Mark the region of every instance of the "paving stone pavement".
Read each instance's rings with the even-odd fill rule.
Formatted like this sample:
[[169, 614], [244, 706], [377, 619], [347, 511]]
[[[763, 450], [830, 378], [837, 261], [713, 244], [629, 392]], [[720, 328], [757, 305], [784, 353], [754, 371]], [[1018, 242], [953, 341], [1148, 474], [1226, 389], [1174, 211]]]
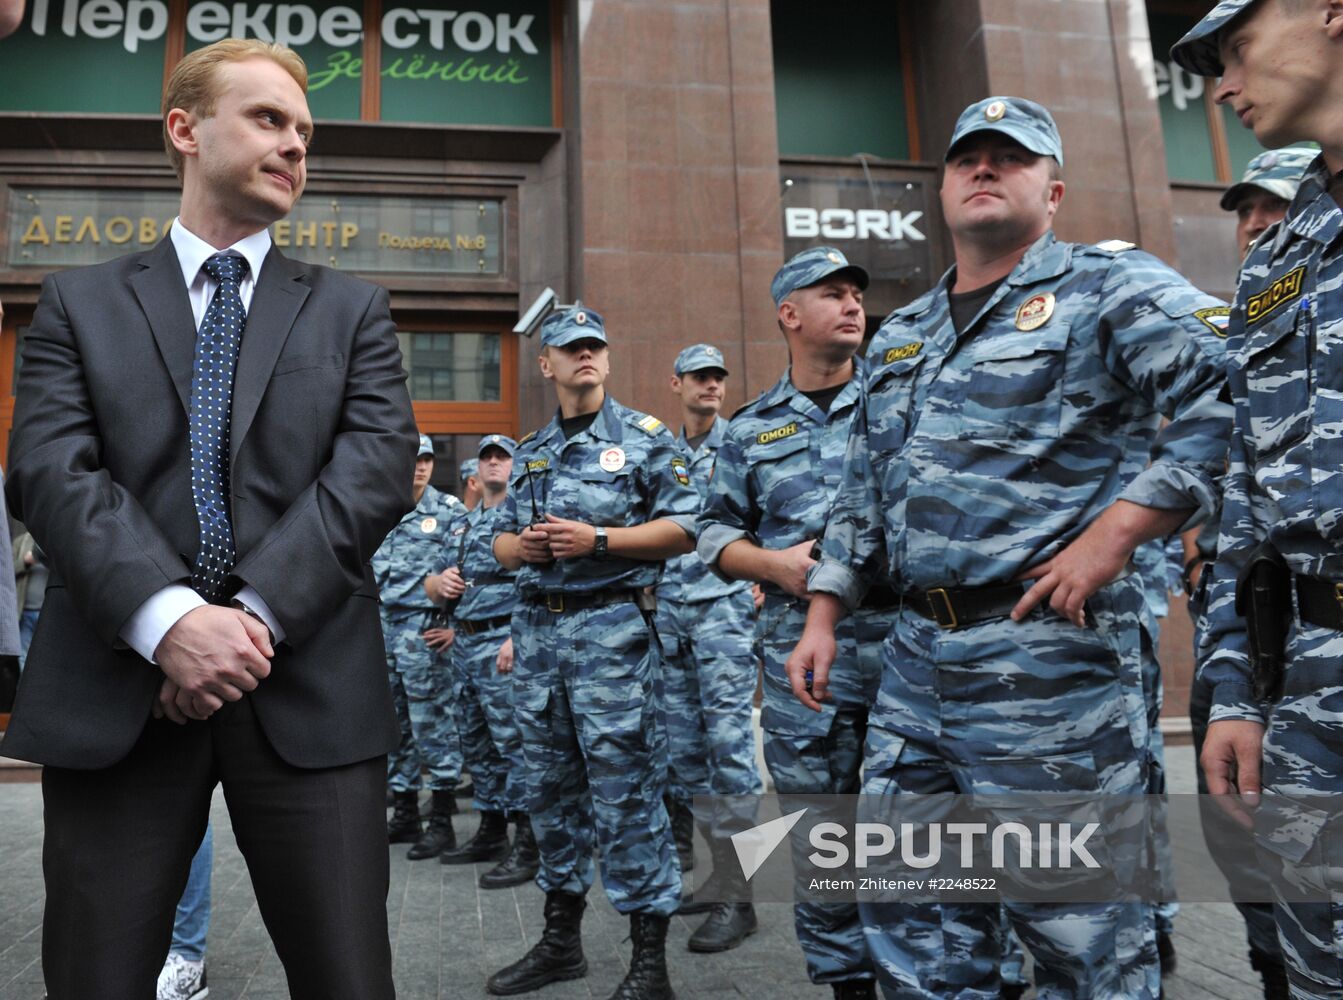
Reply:
[[[480, 891], [474, 881], [484, 866], [443, 866], [434, 861], [407, 862], [404, 844], [391, 847], [392, 868], [388, 910], [398, 996], [404, 1000], [481, 1000], [487, 975], [520, 956], [540, 935], [543, 895], [533, 884], [510, 890]], [[40, 966], [40, 923], [42, 910], [40, 789], [36, 783], [0, 783], [0, 1000], [40, 1000], [43, 994]], [[761, 904], [759, 932], [738, 949], [718, 955], [693, 955], [684, 946], [699, 918], [673, 919], [668, 950], [672, 978], [680, 1000], [767, 996], [772, 1000], [829, 997], [829, 990], [809, 985], [793, 933], [791, 907], [784, 904]], [[221, 794], [216, 794], [213, 809], [216, 837], [212, 919], [208, 942], [210, 1000], [282, 1000], [288, 996], [283, 972], [262, 924], [242, 858], [233, 842]], [[1259, 996], [1258, 979], [1246, 964], [1243, 929], [1230, 904], [1188, 904], [1176, 920], [1179, 972], [1164, 983], [1166, 1000], [1251, 1000]], [[536, 995], [541, 1000], [607, 998], [626, 972], [629, 950], [627, 920], [617, 915], [598, 888], [592, 893], [584, 924], [584, 941], [591, 971], [585, 979], [553, 985]], [[1173, 792], [1192, 791], [1192, 750], [1178, 746], [1167, 751]], [[475, 816], [457, 816], [458, 836], [469, 835], [477, 820]]]

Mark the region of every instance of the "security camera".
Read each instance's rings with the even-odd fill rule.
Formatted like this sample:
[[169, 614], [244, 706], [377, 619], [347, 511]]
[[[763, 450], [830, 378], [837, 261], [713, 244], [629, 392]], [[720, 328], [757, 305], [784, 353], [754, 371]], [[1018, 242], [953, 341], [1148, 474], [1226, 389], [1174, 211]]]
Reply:
[[558, 301], [557, 293], [548, 286], [534, 301], [513, 328], [513, 332], [529, 337], [533, 336], [549, 313], [556, 308]]

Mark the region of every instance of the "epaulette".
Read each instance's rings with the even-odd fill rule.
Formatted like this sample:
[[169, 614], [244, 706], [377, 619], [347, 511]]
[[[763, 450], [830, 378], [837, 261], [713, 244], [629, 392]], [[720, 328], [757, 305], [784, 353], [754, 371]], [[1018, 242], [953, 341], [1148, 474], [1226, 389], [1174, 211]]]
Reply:
[[644, 415], [635, 422], [638, 427], [650, 435], [657, 435], [666, 429], [664, 424], [658, 419], [651, 415]]
[[1136, 244], [1120, 239], [1113, 239], [1095, 244], [1096, 249], [1113, 254], [1128, 251], [1136, 248]]
[[534, 430], [518, 440], [518, 446], [525, 444], [537, 436], [539, 431]]
[[731, 421], [744, 412], [756, 404], [770, 390], [767, 389], [762, 391], [734, 411], [729, 419]]

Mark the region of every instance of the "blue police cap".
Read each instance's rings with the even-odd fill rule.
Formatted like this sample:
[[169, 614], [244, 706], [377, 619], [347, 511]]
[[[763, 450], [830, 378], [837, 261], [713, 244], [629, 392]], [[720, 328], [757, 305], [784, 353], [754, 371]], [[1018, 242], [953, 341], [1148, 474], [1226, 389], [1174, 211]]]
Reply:
[[511, 457], [515, 452], [518, 443], [509, 436], [498, 434], [487, 434], [480, 439], [477, 449], [477, 456], [481, 455], [487, 447], [496, 447], [501, 449]]
[[688, 372], [710, 369], [722, 370], [724, 374], [728, 373], [722, 352], [715, 346], [701, 343], [693, 345], [682, 350], [675, 359], [674, 372], [678, 377]]
[[840, 271], [848, 272], [860, 289], [866, 289], [869, 283], [869, 276], [863, 268], [849, 263], [843, 254], [833, 247], [821, 246], [806, 249], [795, 255], [776, 272], [771, 285], [771, 294], [777, 308], [792, 291], [814, 285]]
[[1259, 153], [1250, 161], [1240, 182], [1228, 188], [1219, 201], [1221, 208], [1229, 211], [1235, 209], [1239, 201], [1252, 189], [1262, 189], [1287, 202], [1293, 201], [1306, 170], [1319, 154], [1319, 149], [1302, 147], [1288, 147]]
[[1056, 125], [1049, 111], [1038, 103], [1022, 98], [1006, 96], [995, 96], [973, 103], [962, 112], [957, 121], [944, 158], [949, 160], [955, 148], [963, 139], [980, 132], [993, 131], [1006, 136], [1036, 155], [1053, 157], [1061, 166], [1063, 162], [1062, 141]]
[[434, 447], [431, 438], [427, 435], [421, 434], [419, 437], [419, 446], [417, 454], [417, 458], [426, 455], [434, 457]]
[[478, 474], [478, 459], [472, 458], [464, 461], [459, 465], [460, 480], [464, 484], [469, 477], [474, 476]]
[[567, 309], [554, 312], [543, 322], [541, 330], [541, 346], [561, 347], [573, 342], [586, 339], [600, 340], [603, 344], [608, 343], [604, 328], [604, 321], [600, 314], [579, 302]]
[[1169, 50], [1171, 58], [1188, 71], [1205, 77], [1220, 77], [1224, 71], [1219, 50], [1219, 35], [1222, 30], [1254, 4], [1257, 0], [1221, 0]]

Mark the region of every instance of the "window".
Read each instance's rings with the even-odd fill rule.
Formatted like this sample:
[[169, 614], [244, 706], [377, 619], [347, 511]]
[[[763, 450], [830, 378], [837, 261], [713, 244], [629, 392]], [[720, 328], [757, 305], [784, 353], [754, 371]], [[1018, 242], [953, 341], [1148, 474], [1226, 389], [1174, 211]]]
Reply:
[[854, 0], [843, 5], [842, 15], [832, 9], [828, 13], [800, 0], [772, 0], [771, 11], [779, 150], [781, 156], [853, 157], [861, 154], [900, 161], [919, 158], [912, 106], [912, 85], [902, 4], [884, 0]]
[[1199, 19], [1206, 10], [1206, 5], [1179, 3], [1172, 0], [1152, 0], [1147, 7], [1154, 60], [1154, 86], [1160, 110], [1169, 177], [1172, 182], [1194, 182], [1227, 185], [1240, 177], [1251, 158], [1262, 150], [1252, 133], [1241, 125], [1229, 108], [1218, 107], [1213, 100], [1216, 80], [1192, 75], [1170, 59], [1169, 50]]

